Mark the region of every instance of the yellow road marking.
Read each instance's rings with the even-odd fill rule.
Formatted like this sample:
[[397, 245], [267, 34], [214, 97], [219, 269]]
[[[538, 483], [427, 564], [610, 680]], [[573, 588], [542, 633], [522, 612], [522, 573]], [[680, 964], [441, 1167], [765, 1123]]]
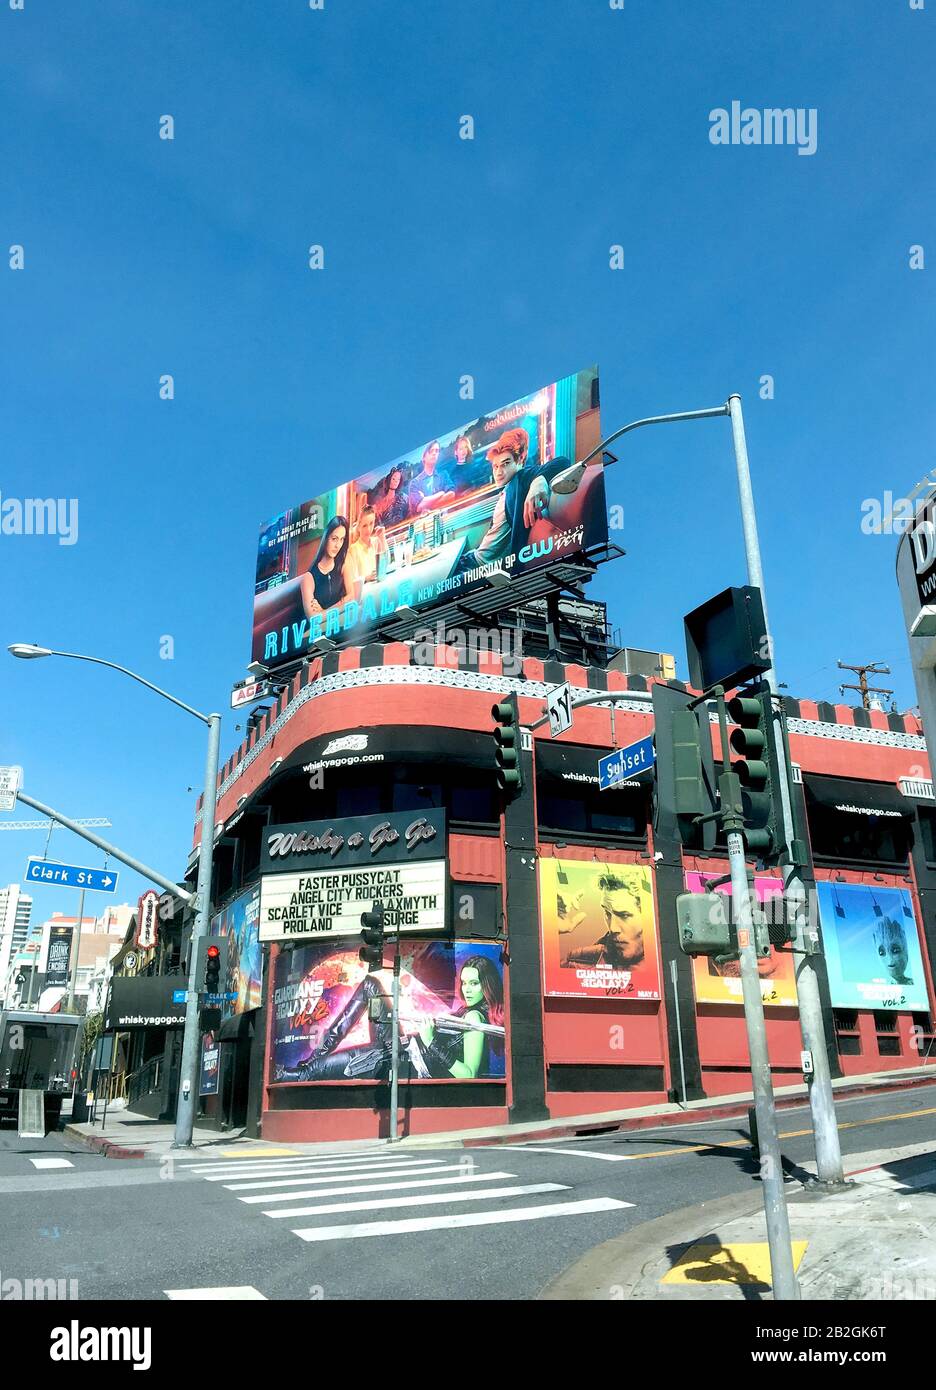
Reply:
[[[746, 1138], [729, 1141], [717, 1141], [680, 1148], [655, 1151], [630, 1156], [631, 1160], [644, 1159], [695, 1153], [721, 1148], [742, 1147], [750, 1147], [750, 1141]], [[910, 1119], [936, 1114], [936, 1106], [911, 1112], [903, 1112], [857, 1121], [839, 1123], [838, 1129], [848, 1129], [892, 1121]], [[784, 1132], [779, 1135], [780, 1141], [796, 1137], [804, 1137], [812, 1134], [812, 1129], [808, 1128]]]
[[[666, 1284], [722, 1284], [771, 1286], [771, 1265], [768, 1243], [695, 1244], [683, 1253], [660, 1282]], [[791, 1241], [794, 1269], [798, 1269], [808, 1245], [808, 1241]]]

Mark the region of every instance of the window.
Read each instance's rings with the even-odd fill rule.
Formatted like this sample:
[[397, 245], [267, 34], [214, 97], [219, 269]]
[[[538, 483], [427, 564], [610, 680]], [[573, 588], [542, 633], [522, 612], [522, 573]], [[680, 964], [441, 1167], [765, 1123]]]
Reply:
[[925, 858], [928, 863], [936, 864], [936, 811], [926, 807], [918, 806], [917, 812], [919, 832]]
[[541, 832], [595, 838], [647, 841], [647, 796], [642, 788], [602, 792], [589, 783], [574, 788], [554, 779], [544, 779], [542, 786], [538, 786], [538, 819]]
[[854, 814], [811, 803], [808, 807], [808, 822], [814, 858], [842, 862], [852, 862], [902, 864], [906, 863], [909, 851], [910, 823], [903, 818]]

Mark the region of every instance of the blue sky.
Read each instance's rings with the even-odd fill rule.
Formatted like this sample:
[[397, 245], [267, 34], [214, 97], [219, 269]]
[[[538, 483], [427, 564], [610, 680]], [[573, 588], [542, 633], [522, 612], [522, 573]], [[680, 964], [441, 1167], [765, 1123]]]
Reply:
[[[710, 406], [742, 393], [780, 677], [795, 695], [838, 699], [836, 659], [889, 661], [899, 707], [915, 704], [894, 574], [896, 537], [861, 533], [861, 500], [906, 491], [933, 466], [933, 273], [908, 269], [912, 244], [936, 257], [930, 109], [936, 5], [913, 11], [907, 1], [629, 0], [478, 0], [462, 5], [379, 0], [276, 1], [184, 0], [26, 0], [22, 12], [0, 2], [0, 169], [1, 495], [79, 498], [79, 542], [1, 535], [3, 642], [29, 640], [120, 660], [200, 708], [225, 710], [224, 756], [237, 742], [227, 700], [248, 659], [257, 528], [265, 518], [471, 417], [597, 360], [605, 431], [642, 415]], [[118, 675], [72, 662], [19, 663], [2, 655], [0, 761], [24, 764], [27, 790], [69, 814], [110, 816], [114, 840], [172, 876], [182, 871], [203, 764], [203, 727]], [[720, 420], [641, 431], [623, 442], [606, 486], [626, 518], [615, 539], [628, 553], [594, 585], [627, 644], [675, 651], [684, 676], [682, 613], [744, 574], [729, 427]], [[818, 150], [710, 144], [709, 111], [731, 105], [817, 108]], [[0, 837], [0, 884], [20, 880], [27, 853], [42, 853], [43, 836], [11, 832]], [[91, 847], [56, 831], [52, 854], [100, 863]], [[65, 894], [37, 887], [37, 915], [74, 908]], [[134, 901], [143, 883], [125, 871], [118, 898]], [[7, 246], [25, 247], [25, 269], [7, 270]], [[325, 270], [308, 270], [311, 243], [325, 246]], [[462, 374], [475, 376], [475, 402], [458, 399]], [[162, 374], [174, 375], [175, 400], [159, 400]], [[157, 138], [162, 115], [174, 116], [175, 140]], [[463, 114], [474, 116], [475, 139], [458, 139]], [[613, 244], [624, 246], [624, 269], [608, 268]], [[774, 377], [774, 400], [758, 397], [763, 375]], [[159, 658], [164, 635], [174, 638], [173, 660]]]

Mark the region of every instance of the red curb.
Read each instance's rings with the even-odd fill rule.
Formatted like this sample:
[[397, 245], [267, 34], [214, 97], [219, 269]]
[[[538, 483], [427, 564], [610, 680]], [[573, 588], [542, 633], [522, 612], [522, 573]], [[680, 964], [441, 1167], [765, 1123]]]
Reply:
[[129, 1148], [105, 1139], [99, 1136], [87, 1135], [70, 1126], [66, 1126], [63, 1132], [71, 1138], [77, 1140], [90, 1149], [103, 1153], [106, 1157], [118, 1159], [142, 1159], [146, 1157], [146, 1152], [141, 1149]]
[[[509, 1135], [486, 1138], [467, 1138], [461, 1141], [463, 1147], [501, 1146], [516, 1143], [518, 1139], [541, 1140], [580, 1137], [599, 1137], [603, 1134], [651, 1128], [660, 1128], [747, 1115], [753, 1104], [752, 1100], [700, 1108], [691, 1112], [649, 1115], [605, 1122], [598, 1120], [585, 1124], [571, 1124], [560, 1128], [519, 1130]], [[894, 1081], [868, 1082], [834, 1089], [834, 1100], [856, 1098], [866, 1094], [886, 1093], [914, 1089], [919, 1086], [936, 1084], [936, 1071], [930, 1075]], [[792, 1109], [809, 1104], [806, 1093], [800, 1096], [774, 1097], [777, 1110]]]

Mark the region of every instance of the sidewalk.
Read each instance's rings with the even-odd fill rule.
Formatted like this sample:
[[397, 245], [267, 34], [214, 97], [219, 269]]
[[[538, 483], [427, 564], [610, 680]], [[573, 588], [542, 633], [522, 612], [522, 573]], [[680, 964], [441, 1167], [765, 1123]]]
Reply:
[[[846, 1167], [847, 1186], [830, 1194], [788, 1182], [786, 1194], [794, 1258], [802, 1299], [845, 1301], [936, 1300], [936, 1146], [932, 1142], [850, 1156]], [[756, 1182], [749, 1192], [686, 1208], [641, 1225], [621, 1237], [595, 1248], [542, 1291], [545, 1300], [773, 1301], [762, 1193]]]
[[[746, 1115], [754, 1100], [751, 1092], [740, 1093], [688, 1102], [685, 1106], [671, 1103], [558, 1119], [406, 1136], [398, 1141], [401, 1147], [466, 1147], [508, 1144], [708, 1121]], [[172, 1148], [174, 1124], [156, 1121], [129, 1111], [109, 1108], [106, 1125], [85, 1123], [65, 1125], [65, 1134], [115, 1158], [160, 1157]], [[241, 1129], [223, 1133], [211, 1128], [194, 1128], [193, 1146], [207, 1157], [217, 1157], [227, 1148], [235, 1148], [238, 1157], [251, 1147], [264, 1155], [343, 1152], [385, 1148], [386, 1138], [308, 1143], [283, 1143], [247, 1138]], [[836, 1100], [903, 1090], [936, 1083], [936, 1066], [858, 1075], [832, 1082]], [[774, 1095], [778, 1110], [804, 1104], [808, 1093], [805, 1084], [775, 1088]]]

